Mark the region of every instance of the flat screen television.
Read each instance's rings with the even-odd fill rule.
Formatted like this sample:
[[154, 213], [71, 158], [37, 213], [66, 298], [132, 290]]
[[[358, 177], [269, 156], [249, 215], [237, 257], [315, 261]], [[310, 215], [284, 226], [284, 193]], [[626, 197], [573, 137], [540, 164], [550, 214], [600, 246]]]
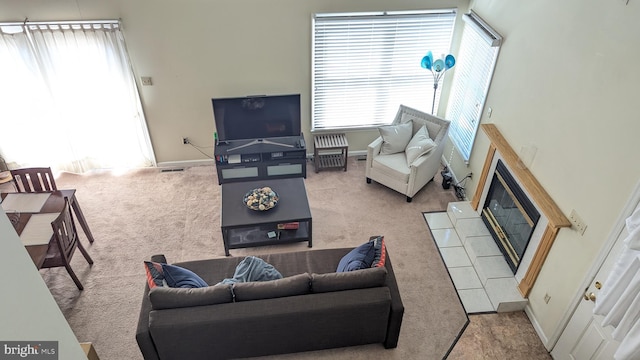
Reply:
[[301, 132], [301, 121], [300, 98], [299, 94], [292, 95], [254, 96], [235, 98], [212, 98], [212, 103], [217, 133], [219, 141], [251, 139], [259, 139], [290, 136], [299, 136]]

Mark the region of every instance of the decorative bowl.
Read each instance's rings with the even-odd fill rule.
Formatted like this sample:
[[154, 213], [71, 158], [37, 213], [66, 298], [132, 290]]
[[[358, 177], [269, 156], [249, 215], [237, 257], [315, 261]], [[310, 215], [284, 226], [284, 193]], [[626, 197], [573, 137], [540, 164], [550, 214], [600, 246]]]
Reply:
[[265, 211], [271, 209], [276, 206], [279, 199], [278, 194], [269, 187], [265, 185], [265, 187], [253, 189], [246, 193], [243, 198], [243, 202], [249, 209], [259, 211]]

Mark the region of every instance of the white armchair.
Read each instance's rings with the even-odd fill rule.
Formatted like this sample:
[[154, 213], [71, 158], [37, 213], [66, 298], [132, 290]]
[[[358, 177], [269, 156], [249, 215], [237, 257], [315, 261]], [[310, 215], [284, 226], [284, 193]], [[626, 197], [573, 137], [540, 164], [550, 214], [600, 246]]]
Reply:
[[[407, 202], [411, 202], [414, 195], [423, 187], [432, 180], [440, 168], [446, 135], [450, 125], [450, 121], [401, 105], [391, 126], [381, 128], [381, 136], [368, 145], [366, 164], [366, 180], [368, 184], [373, 180], [405, 195]], [[407, 128], [412, 130], [409, 136]], [[411, 123], [411, 127], [406, 123]]]

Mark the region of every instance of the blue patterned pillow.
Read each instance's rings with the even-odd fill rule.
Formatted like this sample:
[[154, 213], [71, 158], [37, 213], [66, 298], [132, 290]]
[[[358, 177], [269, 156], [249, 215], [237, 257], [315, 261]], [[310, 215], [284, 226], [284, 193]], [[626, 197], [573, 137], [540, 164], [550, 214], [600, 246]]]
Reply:
[[352, 250], [341, 259], [338, 265], [336, 272], [341, 272], [357, 270], [361, 269], [370, 268], [374, 260], [376, 253], [374, 243], [372, 240]]
[[207, 287], [208, 285], [203, 279], [193, 272], [187, 269], [178, 266], [166, 264], [163, 263], [162, 266], [164, 277], [169, 287], [180, 288], [194, 288]]

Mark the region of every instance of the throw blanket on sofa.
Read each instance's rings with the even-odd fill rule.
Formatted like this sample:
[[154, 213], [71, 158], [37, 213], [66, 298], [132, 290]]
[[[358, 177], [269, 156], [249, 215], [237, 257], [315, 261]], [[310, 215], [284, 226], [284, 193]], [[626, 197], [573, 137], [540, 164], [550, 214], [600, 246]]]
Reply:
[[233, 278], [227, 278], [221, 281], [220, 284], [232, 284], [239, 282], [266, 281], [280, 279], [283, 277], [280, 272], [271, 265], [260, 258], [253, 256], [247, 256], [237, 266]]

